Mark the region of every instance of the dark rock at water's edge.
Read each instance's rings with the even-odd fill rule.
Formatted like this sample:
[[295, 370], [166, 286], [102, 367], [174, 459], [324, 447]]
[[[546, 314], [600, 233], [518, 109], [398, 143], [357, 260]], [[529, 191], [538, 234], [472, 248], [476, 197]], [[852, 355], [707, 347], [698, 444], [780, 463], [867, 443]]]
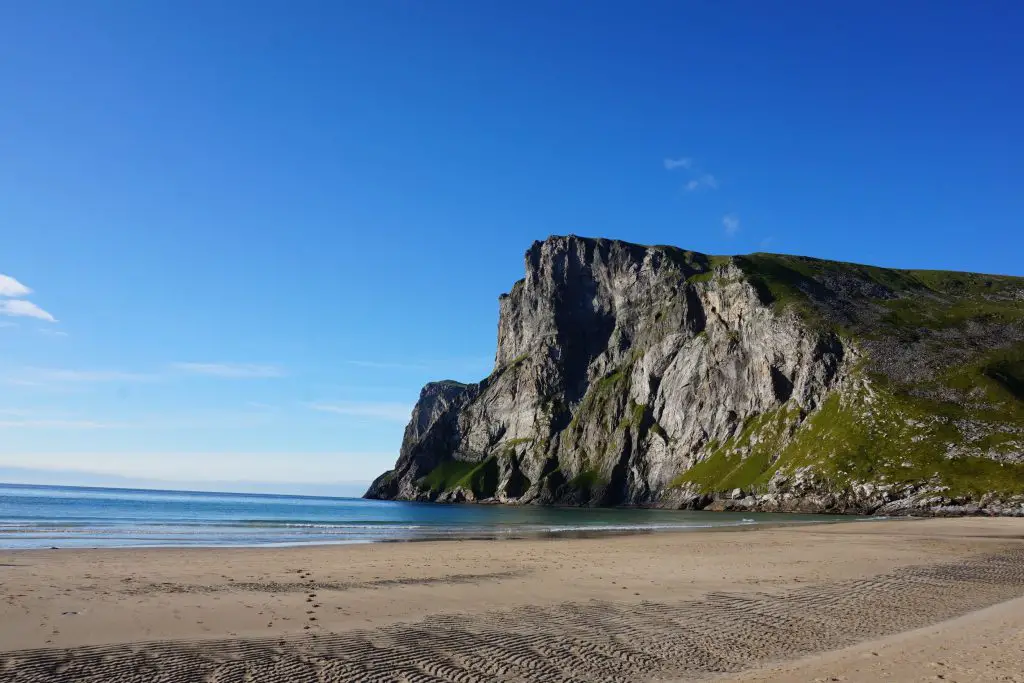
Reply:
[[366, 498], [523, 504], [630, 505], [719, 510], [784, 511], [896, 515], [1024, 515], [1024, 278], [935, 271], [894, 270], [785, 255], [711, 256], [676, 248], [567, 236], [534, 243], [526, 254], [526, 277], [501, 296], [495, 371], [478, 383], [439, 382], [426, 385], [412, 414], [395, 468], [376, 479]]

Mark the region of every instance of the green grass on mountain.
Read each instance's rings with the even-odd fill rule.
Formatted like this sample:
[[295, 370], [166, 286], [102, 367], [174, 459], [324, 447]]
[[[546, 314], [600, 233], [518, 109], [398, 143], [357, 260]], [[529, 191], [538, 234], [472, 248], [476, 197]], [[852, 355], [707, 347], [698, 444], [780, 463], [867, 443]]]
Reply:
[[809, 319], [821, 321], [830, 312], [829, 307], [843, 301], [864, 304], [874, 301], [888, 310], [882, 317], [883, 326], [876, 329], [872, 315], [860, 315], [845, 332], [888, 333], [894, 329], [915, 328], [946, 329], [977, 320], [999, 322], [1024, 322], [1024, 308], [1018, 293], [1024, 289], [1024, 278], [943, 271], [891, 269], [787, 255], [756, 253], [734, 257], [734, 263], [743, 271], [765, 299], [781, 309], [789, 308]]
[[[944, 489], [947, 496], [979, 496], [987, 492], [1002, 494], [1024, 493], [1024, 463], [1001, 462], [994, 457], [1024, 450], [1024, 406], [1006, 385], [1014, 386], [1024, 376], [1014, 354], [994, 354], [995, 360], [984, 360], [975, 365], [959, 369], [948, 381], [970, 383], [983, 388], [985, 402], [974, 404], [933, 400], [905, 394], [878, 380], [841, 393], [836, 391], [787, 439], [785, 430], [796, 423], [799, 414], [786, 408], [751, 418], [739, 434], [712, 450], [706, 458], [679, 476], [672, 485], [693, 484], [702, 492], [721, 492], [736, 488], [762, 492], [776, 471], [790, 476], [803, 468], [810, 468], [835, 491], [860, 483], [903, 485], [929, 482]], [[994, 365], [1000, 379], [984, 379]]]
[[[588, 415], [599, 414], [607, 414], [610, 418], [612, 411], [613, 403], [620, 398], [628, 388], [628, 377], [631, 365], [627, 365], [592, 383], [589, 387], [569, 425], [571, 430], [581, 429], [581, 419]], [[609, 425], [610, 431], [615, 425]]]
[[586, 498], [596, 488], [607, 484], [607, 480], [596, 469], [585, 469], [568, 481], [569, 486], [573, 489], [584, 493]]
[[470, 490], [478, 497], [487, 497], [492, 496], [497, 486], [498, 468], [496, 457], [492, 456], [480, 462], [471, 462], [456, 460], [450, 460], [442, 462], [425, 476], [418, 480], [417, 484], [421, 489], [428, 490], [435, 494], [460, 488]]
[[695, 484], [701, 492], [710, 493], [727, 491], [737, 488], [748, 490], [759, 484], [766, 484], [773, 470], [772, 466], [779, 456], [783, 439], [791, 425], [799, 418], [799, 409], [794, 403], [788, 403], [779, 409], [761, 414], [747, 420], [740, 432], [720, 445], [716, 440], [707, 445], [708, 456], [678, 476], [670, 485]]
[[652, 247], [662, 252], [669, 261], [682, 271], [690, 274], [688, 279], [710, 277], [714, 269], [728, 262], [731, 257], [710, 255], [665, 245], [656, 245]]
[[875, 382], [872, 389], [863, 387], [843, 395], [833, 394], [799, 431], [783, 452], [779, 465], [791, 472], [802, 466], [813, 465], [815, 470], [839, 488], [854, 482], [889, 483], [899, 486], [926, 481], [945, 488], [948, 496], [977, 496], [987, 492], [1007, 494], [1024, 492], [1024, 464], [1003, 462], [988, 456], [1011, 453], [1024, 447], [1024, 428], [1020, 406], [1003, 405], [1001, 409], [986, 406], [982, 408], [912, 396]]

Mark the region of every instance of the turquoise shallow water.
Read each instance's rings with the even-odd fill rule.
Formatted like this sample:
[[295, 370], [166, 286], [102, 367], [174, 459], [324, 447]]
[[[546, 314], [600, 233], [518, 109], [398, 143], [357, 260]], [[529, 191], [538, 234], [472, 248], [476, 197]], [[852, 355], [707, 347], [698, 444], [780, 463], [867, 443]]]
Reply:
[[833, 522], [839, 518], [829, 516], [756, 513], [724, 513], [630, 509], [550, 508], [528, 506], [442, 505], [340, 498], [0, 484], [0, 548], [167, 546], [254, 546], [482, 538], [510, 538], [693, 530], [728, 527]]

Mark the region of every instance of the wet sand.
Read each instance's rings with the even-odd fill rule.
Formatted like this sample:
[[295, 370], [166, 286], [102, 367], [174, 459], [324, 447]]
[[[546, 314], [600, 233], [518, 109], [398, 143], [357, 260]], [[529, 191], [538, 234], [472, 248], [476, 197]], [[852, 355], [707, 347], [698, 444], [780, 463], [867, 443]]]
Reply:
[[953, 519], [856, 523], [724, 532], [667, 533], [587, 539], [440, 542], [260, 549], [135, 549], [0, 551], [0, 681], [509, 681], [760, 680], [893, 680], [1024, 681], [1024, 605], [1007, 602], [1024, 597], [1024, 519]]

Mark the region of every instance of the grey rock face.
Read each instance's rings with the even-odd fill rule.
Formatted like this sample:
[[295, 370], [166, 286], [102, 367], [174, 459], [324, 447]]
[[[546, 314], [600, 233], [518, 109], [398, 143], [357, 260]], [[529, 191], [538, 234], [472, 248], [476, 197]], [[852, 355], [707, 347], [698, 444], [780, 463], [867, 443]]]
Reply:
[[[763, 287], [731, 257], [711, 257], [670, 247], [647, 247], [616, 241], [566, 236], [534, 243], [525, 255], [526, 276], [501, 297], [495, 370], [479, 384], [435, 383], [425, 386], [408, 425], [396, 467], [373, 482], [366, 497], [389, 499], [595, 505], [657, 505], [700, 508], [847, 511], [893, 510], [893, 502], [871, 486], [855, 491], [829, 492], [827, 484], [777, 474], [761, 494], [741, 489], [713, 492], [678, 480], [680, 476], [711, 456], [720, 444], [737, 442], [747, 423], [785, 410], [786, 420], [774, 437], [784, 443], [829, 396], [856, 381], [851, 372], [861, 359], [861, 349], [829, 328], [809, 326], [799, 315], [774, 308]], [[739, 458], [757, 448], [756, 434], [739, 447]]]
[[833, 336], [808, 333], [795, 318], [776, 317], [734, 265], [672, 248], [647, 248], [615, 241], [585, 239], [569, 236], [535, 243], [526, 254], [526, 277], [501, 297], [496, 370], [480, 384], [433, 383], [424, 389], [409, 424], [397, 466], [373, 483], [370, 496], [424, 500], [434, 497], [414, 483], [446, 458], [479, 463], [492, 456], [499, 462], [500, 482], [492, 497], [507, 502], [638, 504], [660, 501], [675, 476], [687, 467], [709, 441], [729, 439], [747, 417], [771, 410], [792, 399], [809, 411], [839, 378], [847, 349]]

